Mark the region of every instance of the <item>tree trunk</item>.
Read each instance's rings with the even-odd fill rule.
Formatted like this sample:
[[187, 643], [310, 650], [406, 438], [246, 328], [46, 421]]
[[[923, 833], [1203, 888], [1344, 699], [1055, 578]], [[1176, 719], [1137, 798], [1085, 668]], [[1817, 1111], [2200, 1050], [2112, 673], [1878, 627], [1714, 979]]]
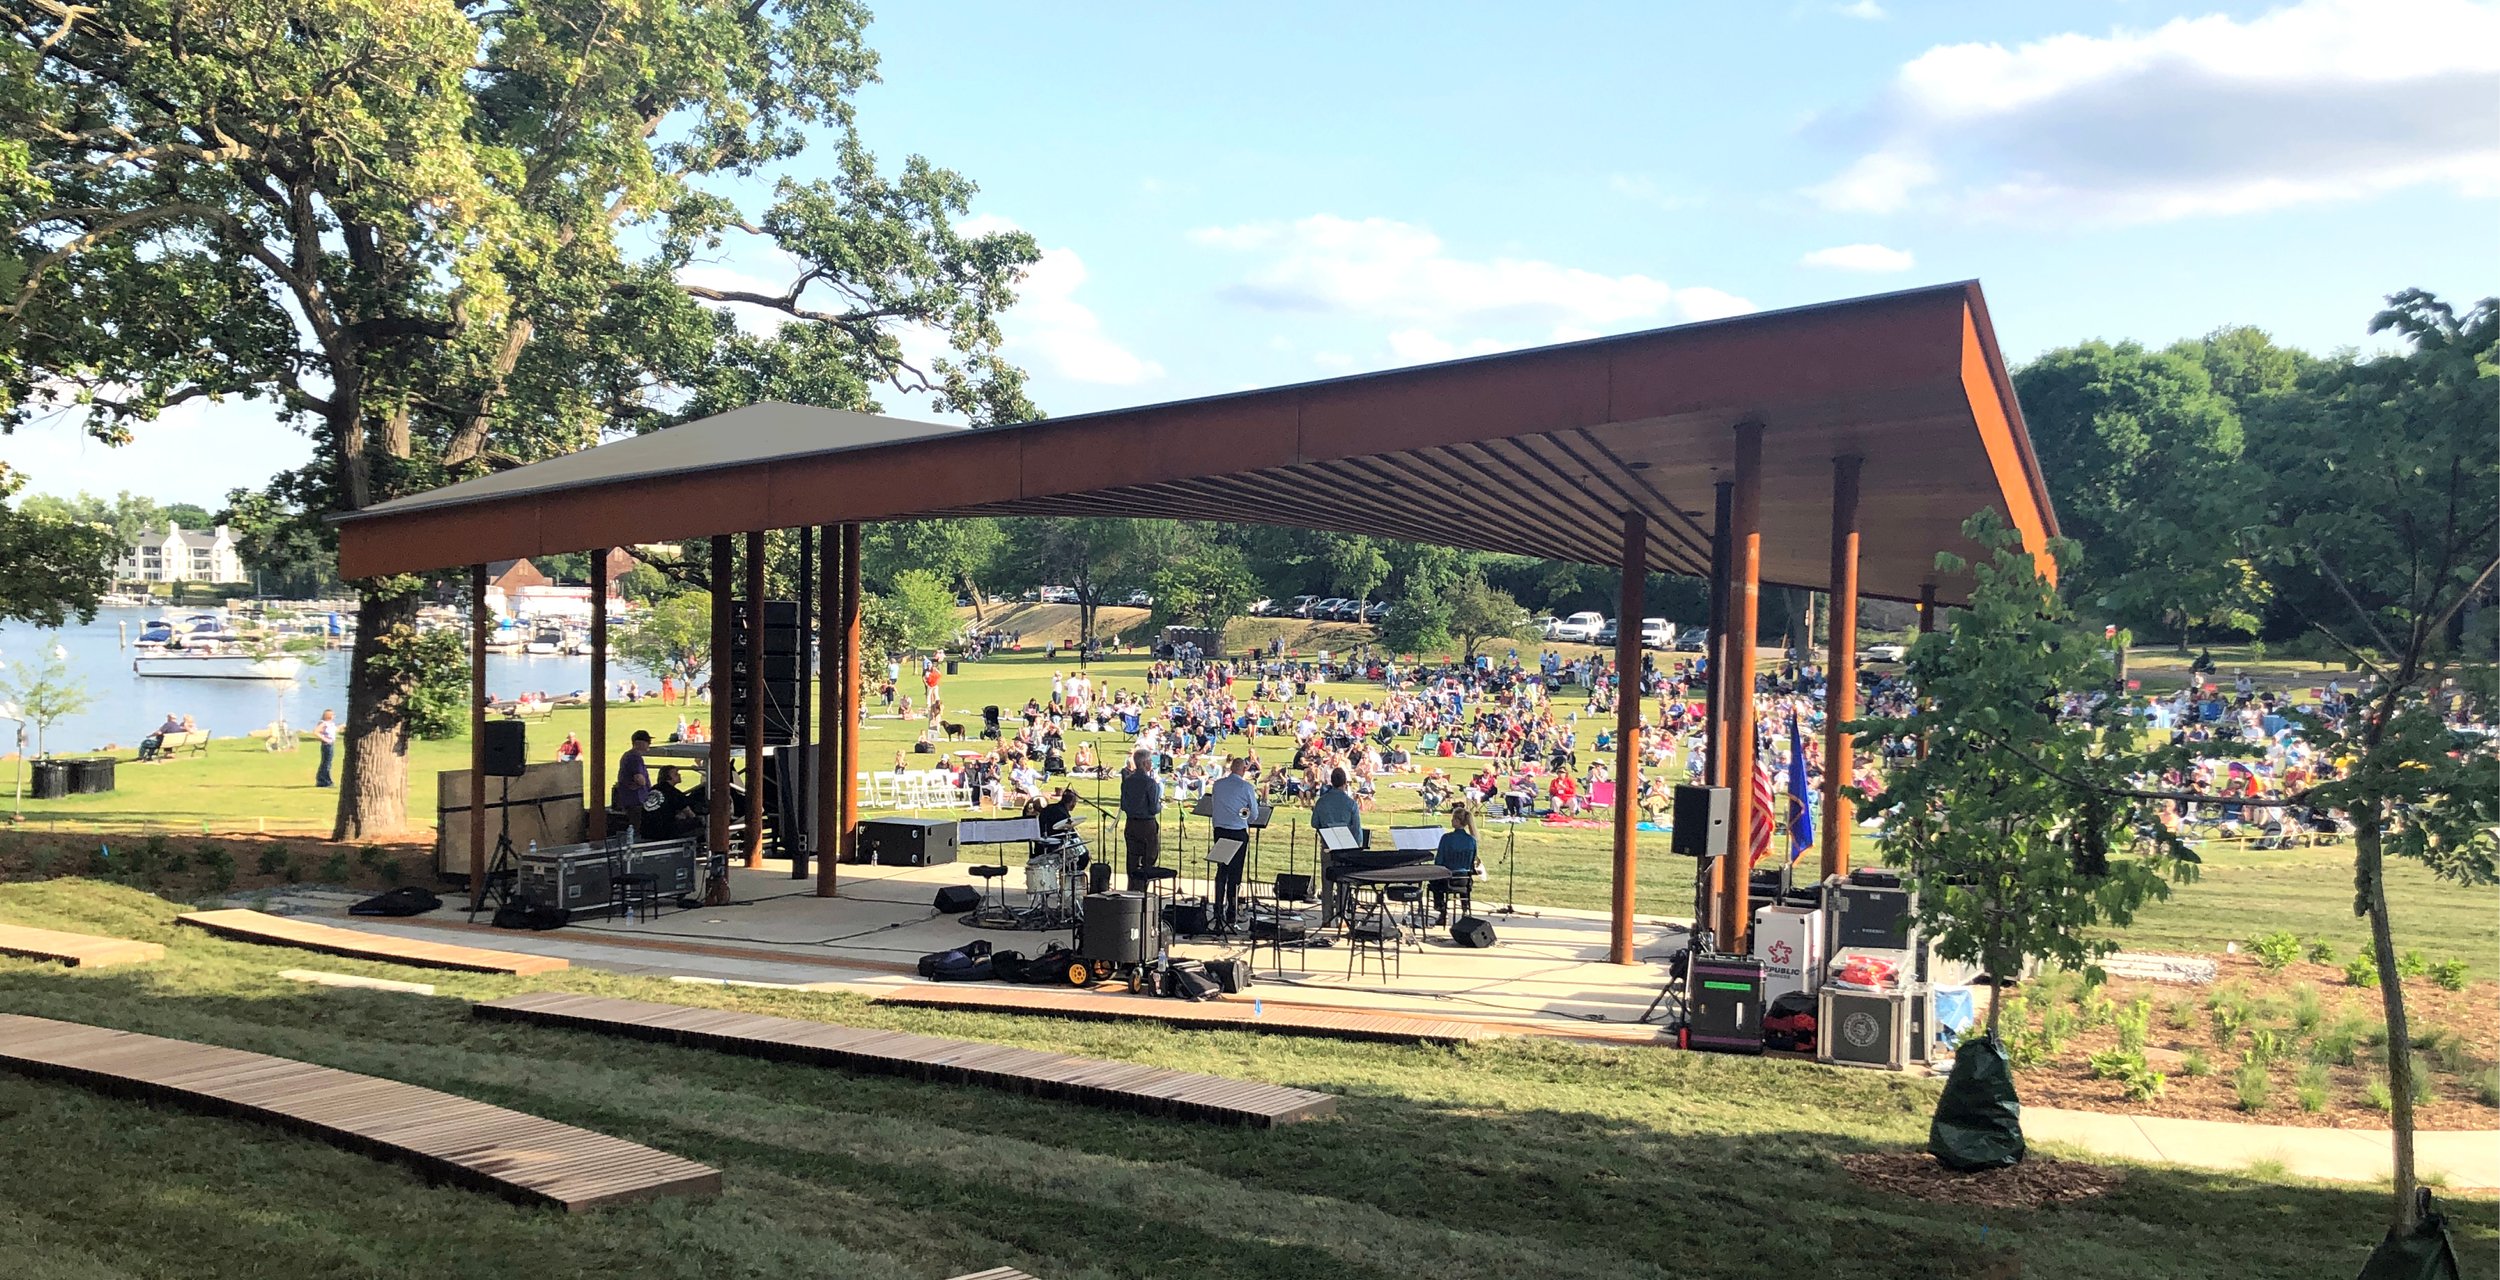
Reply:
[[2388, 1083], [2391, 1095], [2394, 1188], [2393, 1225], [2400, 1236], [2415, 1226], [2416, 1180], [2414, 1142], [2413, 1064], [2401, 976], [2398, 971], [2383, 875], [2383, 813], [2373, 805], [2355, 812], [2356, 874], [2370, 928], [2387, 1030]]
[[332, 840], [356, 842], [399, 836], [407, 827], [407, 787], [408, 705], [414, 673], [384, 658], [385, 647], [414, 637], [420, 597], [413, 589], [391, 593], [360, 585], [358, 623], [352, 652], [338, 802]]

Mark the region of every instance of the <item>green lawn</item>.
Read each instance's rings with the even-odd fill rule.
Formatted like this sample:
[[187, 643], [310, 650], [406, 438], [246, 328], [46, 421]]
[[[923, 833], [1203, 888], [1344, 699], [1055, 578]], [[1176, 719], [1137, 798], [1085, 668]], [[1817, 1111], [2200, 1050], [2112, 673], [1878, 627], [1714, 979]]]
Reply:
[[[1100, 1277], [1797, 1277], [1926, 1280], [1952, 1276], [2274, 1278], [2350, 1275], [2380, 1228], [2380, 1191], [2144, 1168], [2106, 1199], [2057, 1211], [1987, 1211], [1896, 1200], [1857, 1185], [1833, 1163], [1839, 1154], [1916, 1147], [1934, 1096], [1930, 1083], [1781, 1062], [1509, 1040], [1458, 1049], [1404, 1048], [872, 1007], [853, 997], [693, 987], [592, 972], [500, 980], [321, 958], [318, 968], [433, 981], [454, 1000], [306, 987], [273, 976], [306, 957], [171, 929], [169, 903], [91, 881], [0, 886], [0, 919], [158, 939], [171, 949], [160, 965], [85, 973], [0, 961], [0, 1008], [226, 1044], [442, 1088], [648, 1143], [724, 1169], [723, 1196], [567, 1217], [422, 1183], [398, 1169], [268, 1129], [111, 1099], [71, 1086], [0, 1076], [0, 1274], [44, 1280], [133, 1275], [204, 1277], [941, 1277], [1006, 1263], [1054, 1280]], [[1340, 1118], [1266, 1133], [1166, 1121], [999, 1094], [470, 1020], [463, 1001], [551, 986], [942, 1033], [1329, 1089], [1344, 1096]], [[2461, 1205], [2459, 1247], [2470, 1276], [2493, 1276], [2489, 1202]]]
[[[274, 756], [238, 740], [217, 743], [203, 759], [121, 768], [118, 792], [28, 804], [29, 825], [37, 829], [197, 832], [205, 822], [220, 832], [327, 832], [334, 794], [310, 786], [311, 752]], [[2366, 933], [2350, 913], [2350, 845], [2262, 854], [2241, 845], [2210, 845], [2202, 881], [2175, 887], [2173, 899], [2149, 908], [2123, 937], [2128, 947], [2208, 951], [2278, 928], [2330, 942], [2349, 955]], [[1519, 903], [1603, 910], [1611, 903], [1611, 832], [1490, 823], [1482, 832], [1493, 894], [1506, 895], [1514, 862]], [[2410, 864], [2390, 869], [2391, 905], [2403, 944], [2438, 958], [2465, 958], [2481, 976], [2497, 976], [2488, 927], [2500, 900], [2500, 888], [2461, 889], [2440, 884]], [[1028, 697], [1045, 697], [1054, 665], [1038, 652], [966, 664], [943, 685], [948, 719], [964, 721], [976, 734], [982, 705], [996, 702], [1012, 716]], [[1686, 915], [1693, 904], [1693, 863], [1667, 853], [1663, 835], [1645, 835], [1637, 906], [1643, 913]], [[434, 771], [467, 767], [466, 739], [416, 743], [410, 757], [412, 820], [430, 826]], [[887, 769], [918, 733], [918, 721], [870, 719], [860, 758], [863, 769]], [[664, 739], [684, 709], [647, 702], [611, 709], [612, 749], [620, 753], [631, 730], [646, 727]], [[529, 726], [532, 757], [546, 760], [567, 731], [587, 735], [587, 711], [564, 711]], [[1296, 839], [1307, 864], [1310, 833], [1285, 830], [1299, 815], [1290, 811], [1266, 837], [1261, 865], [1280, 867]], [[1098, 684], [1143, 688], [1144, 660], [1133, 656], [1094, 664]], [[1423, 820], [1414, 790], [1383, 787], [1380, 823]], [[1093, 738], [1104, 757], [1116, 759], [1126, 739], [1115, 733]], [[1271, 760], [1289, 759], [1288, 741], [1269, 737], [1260, 746]], [[1108, 801], [1117, 790], [1114, 783], [1085, 782], [1079, 788]], [[1376, 688], [1337, 684], [1328, 691], [1360, 699]], [[1598, 720], [1582, 715], [1582, 749], [1594, 740]], [[1449, 771], [1463, 779], [1482, 762], [1461, 758]], [[1202, 848], [1205, 824], [1191, 823], [1192, 850]], [[916, 768], [931, 758], [905, 757]]]

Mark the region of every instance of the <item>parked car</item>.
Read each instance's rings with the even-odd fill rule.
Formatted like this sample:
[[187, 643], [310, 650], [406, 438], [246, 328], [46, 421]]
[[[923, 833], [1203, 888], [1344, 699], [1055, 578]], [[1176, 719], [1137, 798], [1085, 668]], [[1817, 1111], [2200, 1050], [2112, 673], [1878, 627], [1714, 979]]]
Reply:
[[1319, 603], [1319, 598], [1311, 595], [1297, 595], [1292, 599], [1288, 612], [1292, 617], [1305, 618], [1312, 618], [1314, 606]]
[[1348, 599], [1333, 612], [1334, 620], [1344, 622], [1358, 622], [1362, 620], [1364, 602], [1352, 599]]
[[1139, 607], [1151, 606], [1155, 600], [1152, 595], [1142, 589], [1132, 591], [1127, 597], [1125, 603], [1130, 606]]
[[1906, 658], [1906, 646], [1895, 643], [1886, 643], [1868, 646], [1861, 650], [1861, 662], [1875, 662], [1898, 663]]
[[1600, 631], [1610, 626], [1603, 615], [1592, 611], [1584, 611], [1572, 614], [1556, 625], [1548, 638], [1559, 642], [1587, 644], [1596, 642]]
[[1593, 638], [1593, 643], [1603, 646], [1613, 645], [1619, 637], [1619, 626], [1614, 620], [1608, 620], [1602, 625], [1597, 633]]
[[1062, 586], [1046, 586], [1040, 589], [1040, 600], [1044, 603], [1070, 604], [1079, 603], [1078, 594], [1074, 589]]
[[1665, 650], [1672, 648], [1674, 635], [1672, 624], [1665, 618], [1654, 617], [1642, 619], [1641, 645], [1646, 649]]
[[1698, 653], [1706, 652], [1708, 639], [1707, 629], [1702, 627], [1691, 627], [1685, 629], [1677, 636], [1675, 646], [1678, 651]]
[[1250, 616], [1261, 617], [1270, 616], [1275, 610], [1275, 602], [1270, 598], [1261, 598], [1251, 603], [1247, 610]]
[[1310, 616], [1316, 620], [1340, 620], [1342, 611], [1350, 602], [1340, 597], [1333, 597], [1320, 600], [1313, 607]]
[[1388, 601], [1375, 601], [1364, 608], [1361, 621], [1376, 624], [1385, 619], [1392, 607]]
[[1532, 623], [1541, 637], [1549, 639], [1553, 637], [1555, 630], [1561, 623], [1560, 619], [1550, 615], [1534, 618]]

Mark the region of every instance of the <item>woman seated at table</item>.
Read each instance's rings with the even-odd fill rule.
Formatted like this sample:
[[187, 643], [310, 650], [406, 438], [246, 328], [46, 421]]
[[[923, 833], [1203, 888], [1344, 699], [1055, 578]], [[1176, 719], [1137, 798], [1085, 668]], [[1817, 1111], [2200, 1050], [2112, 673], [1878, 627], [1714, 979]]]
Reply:
[[1436, 925], [1448, 923], [1448, 896], [1453, 886], [1463, 883], [1462, 878], [1471, 878], [1478, 872], [1478, 844], [1472, 833], [1472, 817], [1469, 809], [1463, 804], [1453, 805], [1449, 813], [1450, 829], [1441, 836], [1435, 854], [1435, 864], [1451, 871], [1453, 880], [1434, 883], [1430, 886]]

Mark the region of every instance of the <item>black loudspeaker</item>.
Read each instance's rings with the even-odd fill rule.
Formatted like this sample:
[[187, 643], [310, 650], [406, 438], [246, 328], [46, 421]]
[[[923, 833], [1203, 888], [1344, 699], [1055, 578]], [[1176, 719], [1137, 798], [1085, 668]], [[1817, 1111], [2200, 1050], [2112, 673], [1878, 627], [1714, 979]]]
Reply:
[[1469, 916], [1460, 918], [1451, 927], [1453, 941], [1463, 947], [1481, 949], [1493, 947], [1497, 941], [1495, 932], [1490, 922], [1481, 918]]
[[521, 777], [526, 772], [526, 724], [519, 720], [491, 720], [484, 723], [483, 750], [483, 771], [488, 777]]
[[1165, 923], [1176, 935], [1192, 937], [1204, 935], [1212, 931], [1211, 909], [1204, 901], [1169, 904], [1164, 910]]
[[1236, 994], [1252, 985], [1252, 974], [1250, 966], [1246, 961], [1238, 958], [1205, 961], [1204, 967], [1209, 976], [1214, 978], [1224, 993]]
[[1727, 831], [1730, 815], [1730, 793], [1727, 788], [1680, 785], [1673, 789], [1671, 852], [1683, 856], [1705, 859], [1722, 857], [1727, 851]]
[[1305, 902], [1315, 900], [1313, 877], [1306, 874], [1288, 873], [1277, 876], [1275, 882], [1275, 892], [1278, 899], [1289, 902]]
[[933, 906], [941, 914], [962, 914], [973, 910], [979, 906], [981, 900], [979, 892], [971, 886], [949, 885], [940, 888], [935, 895]]
[[856, 828], [859, 861], [884, 866], [928, 866], [956, 863], [959, 854], [958, 826], [955, 820], [886, 818], [861, 821]]
[[1088, 895], [1083, 901], [1084, 926], [1079, 938], [1079, 953], [1084, 959], [1102, 961], [1118, 965], [1142, 965], [1156, 949], [1148, 937], [1150, 920], [1147, 896], [1136, 891]]
[[1088, 890], [1095, 895], [1111, 892], [1114, 879], [1114, 869], [1111, 863], [1106, 861], [1094, 861], [1087, 866]]

